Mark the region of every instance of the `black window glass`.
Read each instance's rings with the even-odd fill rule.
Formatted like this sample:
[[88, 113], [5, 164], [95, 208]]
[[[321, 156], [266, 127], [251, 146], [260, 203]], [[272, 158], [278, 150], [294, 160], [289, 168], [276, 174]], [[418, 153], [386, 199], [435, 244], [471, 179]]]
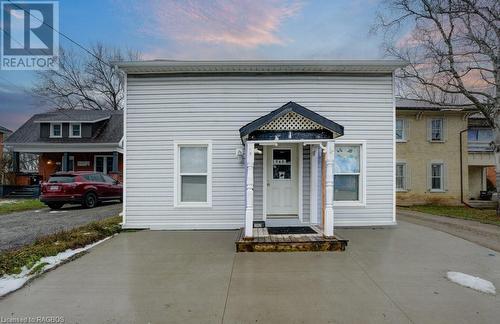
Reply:
[[51, 176], [48, 182], [51, 183], [70, 183], [74, 182], [75, 178], [74, 176]]

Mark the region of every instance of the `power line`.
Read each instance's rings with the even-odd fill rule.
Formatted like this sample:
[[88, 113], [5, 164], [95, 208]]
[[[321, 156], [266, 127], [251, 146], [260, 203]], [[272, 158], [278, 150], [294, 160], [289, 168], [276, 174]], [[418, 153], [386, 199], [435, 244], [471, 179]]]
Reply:
[[58, 30], [44, 21], [33, 15], [28, 11], [10, 0], [6, 0], [16, 7], [21, 10], [22, 10], [32, 17], [36, 19], [43, 24], [47, 26], [57, 33], [85, 51], [87, 53], [92, 56], [100, 62], [112, 68], [114, 67], [110, 65], [110, 64], [102, 60], [88, 49], [87, 48], [71, 38]]

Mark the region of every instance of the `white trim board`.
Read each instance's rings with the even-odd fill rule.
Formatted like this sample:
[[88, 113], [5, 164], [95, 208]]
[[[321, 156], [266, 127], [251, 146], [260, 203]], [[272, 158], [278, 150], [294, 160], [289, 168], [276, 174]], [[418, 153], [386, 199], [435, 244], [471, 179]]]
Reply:
[[[174, 176], [173, 174], [174, 181], [173, 194], [174, 200], [173, 202], [174, 208], [212, 208], [212, 178], [213, 174], [212, 169], [212, 140], [174, 140], [173, 144], [174, 156]], [[179, 146], [207, 147], [207, 202], [180, 202], [180, 166], [178, 161], [180, 157], [179, 152]]]

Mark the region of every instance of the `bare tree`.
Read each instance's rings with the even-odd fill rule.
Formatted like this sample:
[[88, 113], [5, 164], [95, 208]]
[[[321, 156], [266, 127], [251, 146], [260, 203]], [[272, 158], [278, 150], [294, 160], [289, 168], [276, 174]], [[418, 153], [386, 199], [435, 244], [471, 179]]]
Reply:
[[[496, 0], [390, 0], [385, 11], [379, 15], [375, 30], [382, 30], [385, 36], [385, 48], [389, 54], [408, 62], [408, 66], [397, 72], [399, 90], [403, 96], [439, 105], [460, 107], [471, 106], [481, 112], [490, 126], [495, 129], [496, 137], [494, 144], [496, 157], [497, 191], [500, 191], [500, 142], [499, 115], [500, 101], [498, 97], [500, 82], [500, 2]], [[411, 30], [406, 29], [411, 26]]]
[[120, 49], [107, 48], [101, 44], [97, 44], [90, 49], [91, 54], [85, 53], [83, 57], [72, 50], [60, 49], [59, 64], [59, 70], [40, 71], [37, 75], [38, 79], [33, 90], [35, 94], [44, 98], [56, 109], [82, 109], [105, 110], [117, 110], [122, 109], [123, 95], [123, 79], [120, 72], [112, 62], [128, 60], [137, 60], [141, 56], [136, 52], [129, 51], [124, 55]]

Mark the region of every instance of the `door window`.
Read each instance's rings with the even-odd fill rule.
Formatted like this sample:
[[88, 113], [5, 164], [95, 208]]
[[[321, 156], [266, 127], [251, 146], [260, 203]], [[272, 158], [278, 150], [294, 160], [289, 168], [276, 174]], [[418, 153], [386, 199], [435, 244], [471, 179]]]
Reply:
[[291, 170], [292, 166], [291, 159], [291, 149], [273, 149], [273, 159], [272, 163], [273, 167], [273, 180], [291, 180]]

